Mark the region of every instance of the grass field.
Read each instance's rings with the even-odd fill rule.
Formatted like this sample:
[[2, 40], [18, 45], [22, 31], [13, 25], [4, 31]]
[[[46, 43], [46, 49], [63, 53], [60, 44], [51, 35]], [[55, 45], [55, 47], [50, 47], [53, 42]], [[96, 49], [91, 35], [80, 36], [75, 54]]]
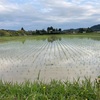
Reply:
[[28, 81], [26, 81], [23, 83], [17, 84], [19, 83], [4, 82], [0, 81], [0, 100], [100, 100], [100, 84], [95, 82], [93, 84], [90, 79], [84, 78], [86, 79], [81, 81], [78, 79], [79, 80], [75, 80], [72, 82], [66, 81], [64, 82], [53, 80], [49, 83], [40, 82], [36, 81], [32, 83]]
[[[29, 36], [4, 36], [0, 37], [0, 42], [14, 41], [23, 41], [27, 39], [37, 39], [37, 40], [41, 39], [45, 39], [53, 35], [31, 35]], [[83, 34], [59, 34], [58, 36], [58, 34], [54, 36], [61, 37], [68, 38], [66, 37], [71, 38], [78, 38], [76, 37], [81, 38], [92, 38], [98, 40], [100, 40], [100, 34], [96, 33], [87, 33]]]
[[0, 37], [0, 42], [4, 42], [13, 41], [23, 41], [27, 39], [39, 39], [37, 40], [42, 39], [46, 39], [48, 37], [46, 35], [40, 36], [42, 35], [37, 35], [35, 36], [15, 36], [9, 37], [9, 36], [7, 37], [3, 36], [5, 37]]

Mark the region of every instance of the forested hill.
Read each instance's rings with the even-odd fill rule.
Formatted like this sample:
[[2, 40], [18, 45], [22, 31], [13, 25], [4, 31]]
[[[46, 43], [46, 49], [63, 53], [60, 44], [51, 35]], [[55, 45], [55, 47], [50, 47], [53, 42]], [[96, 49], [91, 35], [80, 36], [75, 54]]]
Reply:
[[94, 31], [100, 31], [100, 24], [96, 25], [95, 25], [90, 28]]

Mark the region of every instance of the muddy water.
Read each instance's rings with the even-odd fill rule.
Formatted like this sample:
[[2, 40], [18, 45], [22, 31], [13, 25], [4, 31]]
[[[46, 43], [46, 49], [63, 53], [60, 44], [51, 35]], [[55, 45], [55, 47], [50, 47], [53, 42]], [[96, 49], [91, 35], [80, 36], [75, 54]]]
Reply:
[[93, 80], [99, 75], [100, 75], [100, 41], [98, 41], [90, 39], [85, 38], [81, 39], [77, 38], [62, 38], [60, 39], [55, 39], [55, 41], [49, 39], [43, 40], [27, 40], [23, 42], [9, 42], [0, 44], [0, 79], [4, 80], [5, 81], [21, 82], [25, 80], [28, 80], [33, 81], [38, 79], [44, 81], [50, 81], [51, 79], [64, 80], [68, 79], [71, 80], [74, 78], [76, 78], [75, 79], [79, 77], [83, 80], [84, 76], [89, 77]]

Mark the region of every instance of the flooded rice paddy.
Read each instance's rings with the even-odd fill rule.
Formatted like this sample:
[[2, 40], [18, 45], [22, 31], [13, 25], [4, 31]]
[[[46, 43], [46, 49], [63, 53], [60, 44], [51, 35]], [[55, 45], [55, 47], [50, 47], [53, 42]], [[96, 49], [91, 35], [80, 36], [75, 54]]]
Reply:
[[81, 77], [79, 78], [84, 78], [84, 76], [89, 77], [93, 80], [99, 75], [100, 75], [100, 41], [86, 38], [61, 38], [49, 37], [48, 39], [40, 40], [26, 40], [22, 42], [14, 41], [4, 43], [0, 43], [0, 79], [4, 80], [5, 81], [11, 81], [16, 82], [14, 81], [21, 82], [27, 80], [33, 81], [38, 79], [44, 81], [50, 81], [51, 79], [64, 80], [68, 79], [71, 80], [74, 78], [77, 79], [75, 78]]

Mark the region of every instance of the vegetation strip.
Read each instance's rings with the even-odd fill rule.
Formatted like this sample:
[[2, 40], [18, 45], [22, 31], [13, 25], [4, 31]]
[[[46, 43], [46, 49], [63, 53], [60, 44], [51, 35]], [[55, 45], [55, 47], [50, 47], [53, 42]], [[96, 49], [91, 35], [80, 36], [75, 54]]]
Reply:
[[34, 81], [33, 83], [29, 81], [25, 81], [24, 83], [19, 83], [15, 82], [17, 83], [6, 82], [0, 81], [0, 100], [100, 100], [100, 81], [95, 81], [94, 83], [89, 79], [85, 78], [85, 80], [74, 80], [73, 82], [67, 81], [62, 82], [62, 81], [51, 80], [51, 82], [50, 83], [46, 83], [41, 81]]
[[91, 38], [96, 40], [100, 40], [100, 34], [96, 33], [88, 33], [84, 34], [83, 33], [79, 34], [59, 34], [53, 35], [55, 34], [45, 35], [35, 35], [21, 36], [5, 36], [1, 37], [0, 35], [0, 43], [10, 41], [22, 41], [23, 43], [26, 39], [29, 40], [27, 39], [32, 40], [34, 40], [32, 39], [37, 40], [45, 40], [51, 36], [61, 37], [68, 38]]

